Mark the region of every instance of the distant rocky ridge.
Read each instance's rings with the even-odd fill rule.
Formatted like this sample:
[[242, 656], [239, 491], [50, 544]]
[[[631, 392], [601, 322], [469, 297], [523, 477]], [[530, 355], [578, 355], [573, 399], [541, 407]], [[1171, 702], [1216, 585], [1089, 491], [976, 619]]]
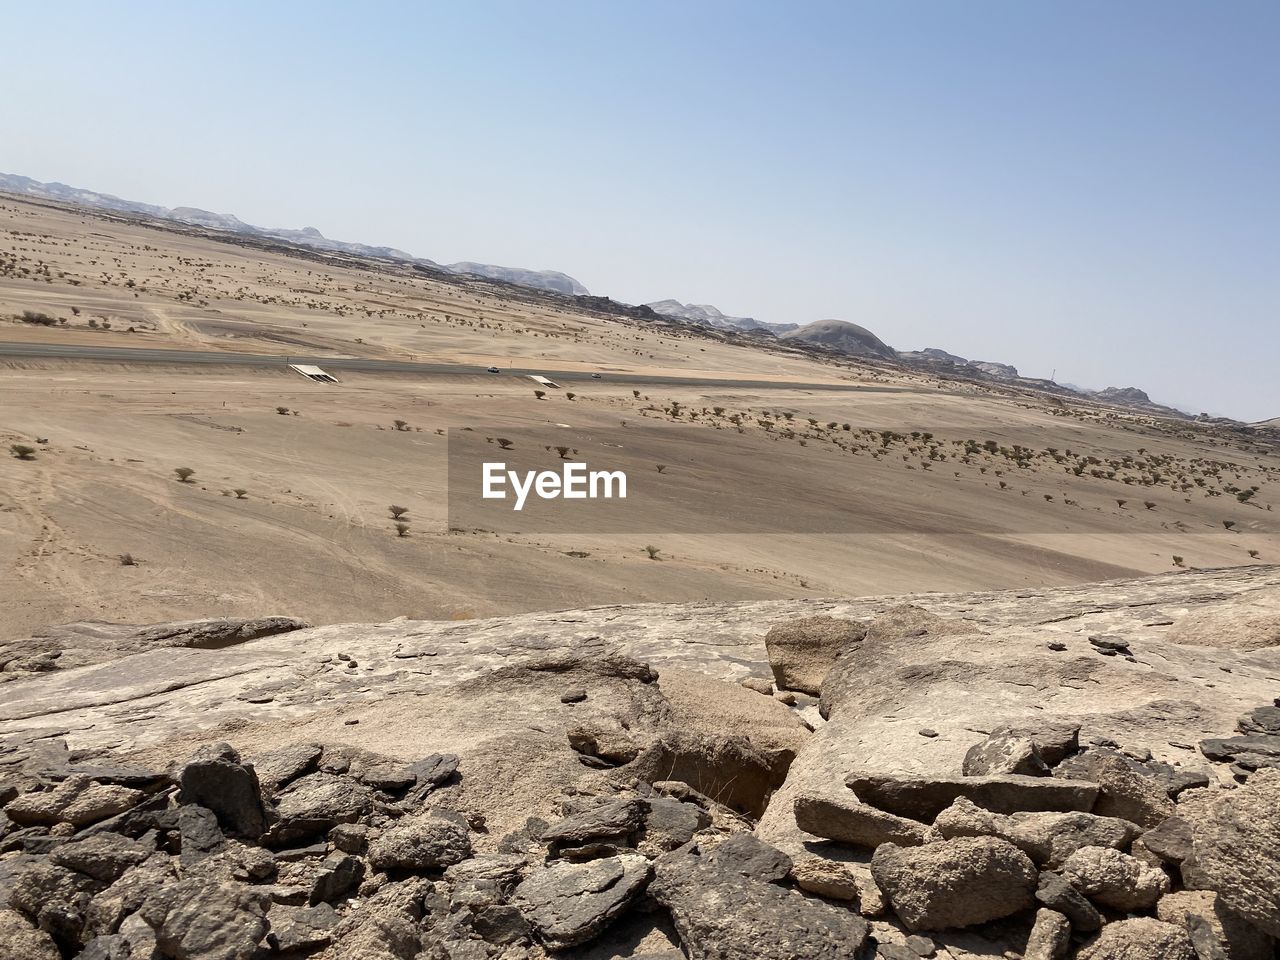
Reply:
[[897, 360], [897, 353], [869, 330], [856, 324], [833, 319], [817, 321], [783, 335], [783, 340], [794, 343], [801, 343], [851, 356]]
[[672, 298], [644, 304], [654, 311], [665, 316], [687, 320], [697, 324], [718, 328], [750, 332], [751, 331], [765, 330], [776, 335], [788, 333], [799, 328], [797, 323], [766, 323], [750, 317], [739, 317], [726, 315], [714, 306], [706, 304], [684, 304]]
[[335, 240], [326, 237], [314, 227], [298, 229], [261, 227], [246, 223], [234, 215], [216, 213], [193, 207], [171, 208], [130, 200], [54, 182], [45, 183], [23, 176], [0, 173], [0, 191], [72, 203], [125, 213], [138, 214], [226, 232], [271, 238], [326, 251], [362, 257], [402, 261], [461, 275], [474, 275], [573, 296], [588, 295], [588, 289], [572, 277], [557, 271], [542, 271], [469, 262], [441, 264], [396, 248]]

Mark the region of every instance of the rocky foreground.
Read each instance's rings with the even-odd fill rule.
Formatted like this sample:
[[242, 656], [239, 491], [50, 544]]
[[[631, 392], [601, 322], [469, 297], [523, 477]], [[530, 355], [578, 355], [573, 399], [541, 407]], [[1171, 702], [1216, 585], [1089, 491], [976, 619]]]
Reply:
[[847, 958], [1081, 957], [1090, 960], [1259, 960], [1276, 957], [1280, 912], [1280, 568], [1255, 566], [1048, 591], [802, 602], [616, 607], [487, 621], [310, 627], [285, 617], [130, 627], [76, 623], [0, 648], [0, 956], [6, 960], [247, 960], [251, 958], [678, 958], [796, 960]]

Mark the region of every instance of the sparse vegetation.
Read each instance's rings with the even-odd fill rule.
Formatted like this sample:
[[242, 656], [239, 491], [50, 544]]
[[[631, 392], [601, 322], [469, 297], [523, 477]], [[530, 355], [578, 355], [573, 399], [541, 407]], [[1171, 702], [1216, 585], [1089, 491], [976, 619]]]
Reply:
[[237, 499], [246, 499], [248, 491], [245, 489], [240, 488], [236, 488], [232, 491]]
[[24, 310], [20, 317], [21, 321], [28, 324], [52, 327], [57, 325], [58, 321], [47, 313], [40, 312], [29, 310]]
[[177, 475], [179, 481], [184, 483], [189, 482], [191, 477], [195, 474], [195, 469], [186, 466], [175, 468], [173, 472]]
[[283, 406], [278, 406], [274, 409], [278, 415], [286, 416], [290, 414], [290, 408]]
[[1173, 555], [1172, 560], [1174, 566], [1179, 567], [1184, 567], [1184, 557], [1177, 555]]
[[534, 390], [535, 399], [540, 400], [544, 399], [546, 395], [545, 391], [538, 389]]
[[410, 527], [407, 522], [399, 521], [394, 524], [398, 537], [407, 537], [409, 533]]
[[138, 560], [130, 553], [125, 553], [118, 555], [117, 559], [122, 566], [135, 566], [138, 564]]
[[405, 516], [409, 511], [409, 509], [405, 507], [396, 505], [390, 505], [388, 508], [390, 514], [393, 520], [399, 520]]
[[647, 545], [643, 548], [649, 559], [654, 560], [660, 560], [660, 549], [652, 545]]

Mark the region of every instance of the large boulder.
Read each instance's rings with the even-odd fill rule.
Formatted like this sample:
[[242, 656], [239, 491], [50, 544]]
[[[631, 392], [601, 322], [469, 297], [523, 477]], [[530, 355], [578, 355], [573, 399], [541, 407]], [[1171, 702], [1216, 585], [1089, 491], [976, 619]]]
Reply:
[[1239, 789], [1221, 794], [1192, 808], [1193, 856], [1199, 873], [1230, 910], [1272, 936], [1280, 939], [1280, 770], [1259, 770]]
[[860, 642], [866, 634], [866, 624], [830, 616], [815, 616], [793, 620], [773, 626], [765, 636], [764, 642], [775, 681], [779, 689], [801, 691], [815, 696], [820, 693], [821, 685], [843, 648], [849, 644]]
[[1096, 903], [1123, 912], [1152, 908], [1170, 888], [1170, 878], [1161, 868], [1151, 866], [1121, 851], [1106, 847], [1084, 847], [1070, 856], [1063, 865], [1062, 874], [1075, 889]]
[[467, 825], [460, 817], [448, 816], [439, 812], [431, 812], [425, 815], [403, 820], [389, 828], [369, 845], [368, 858], [371, 865], [380, 870], [425, 870], [442, 869], [465, 859], [472, 853]]
[[1076, 955], [1077, 960], [1197, 960], [1197, 956], [1183, 927], [1148, 918], [1134, 918], [1107, 925], [1098, 937], [1086, 944]]
[[1025, 853], [1006, 841], [991, 837], [959, 838], [908, 848], [886, 843], [876, 850], [871, 862], [872, 875], [905, 927], [912, 931], [966, 927], [1009, 916], [1033, 905], [1038, 876], [1035, 866]]
[[652, 873], [648, 860], [642, 856], [631, 854], [579, 863], [560, 861], [533, 871], [515, 888], [512, 900], [535, 931], [540, 941], [551, 950], [560, 950], [586, 943], [594, 939], [641, 894]]
[[267, 816], [257, 775], [253, 766], [242, 763], [239, 754], [227, 743], [216, 743], [203, 746], [179, 773], [179, 803], [198, 804], [214, 812], [225, 834], [254, 841], [267, 830]]
[[847, 908], [806, 897], [798, 892], [752, 878], [719, 862], [714, 852], [676, 851], [655, 861], [655, 878], [649, 889], [653, 899], [668, 910], [689, 960], [852, 960], [859, 958], [868, 933], [868, 924]]

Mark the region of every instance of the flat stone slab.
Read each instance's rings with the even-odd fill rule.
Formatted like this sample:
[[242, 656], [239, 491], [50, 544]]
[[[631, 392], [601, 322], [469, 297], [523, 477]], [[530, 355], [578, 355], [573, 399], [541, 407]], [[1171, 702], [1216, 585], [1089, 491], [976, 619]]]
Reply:
[[846, 779], [846, 784], [859, 800], [885, 811], [929, 824], [958, 798], [963, 797], [991, 812], [1007, 814], [1023, 811], [1091, 811], [1099, 792], [1098, 785], [1090, 782], [1050, 777], [1038, 777], [1013, 774], [948, 778], [852, 773]]

